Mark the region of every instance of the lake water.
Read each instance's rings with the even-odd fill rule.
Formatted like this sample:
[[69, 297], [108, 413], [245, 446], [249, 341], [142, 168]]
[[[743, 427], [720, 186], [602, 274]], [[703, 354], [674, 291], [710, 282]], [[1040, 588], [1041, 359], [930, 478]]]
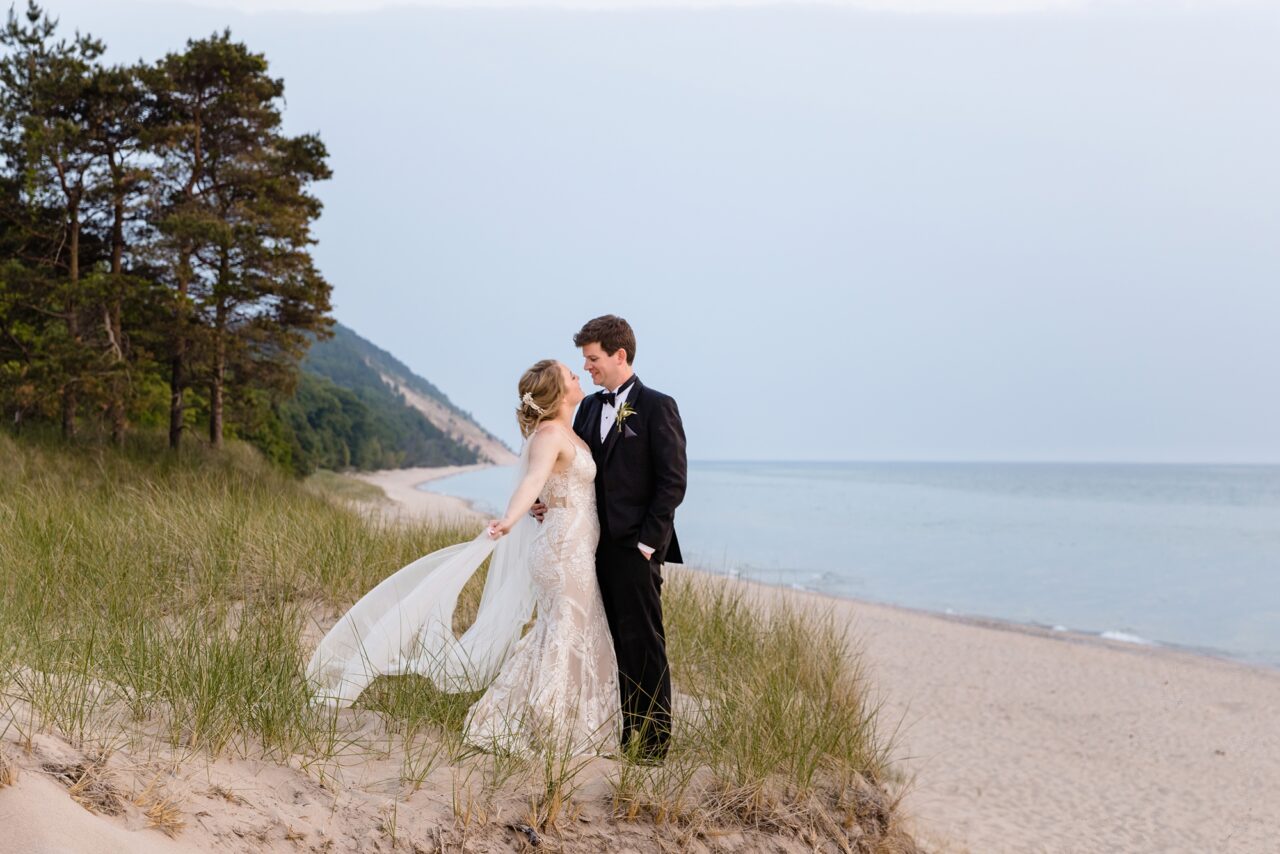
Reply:
[[[703, 463], [690, 464], [688, 493], [676, 523], [687, 564], [769, 583], [934, 611], [986, 617], [1105, 635], [1116, 639], [1174, 645], [1280, 667], [1280, 466], [907, 463]], [[430, 490], [461, 497], [489, 511], [504, 507], [513, 483], [513, 469], [493, 467], [430, 483]]]

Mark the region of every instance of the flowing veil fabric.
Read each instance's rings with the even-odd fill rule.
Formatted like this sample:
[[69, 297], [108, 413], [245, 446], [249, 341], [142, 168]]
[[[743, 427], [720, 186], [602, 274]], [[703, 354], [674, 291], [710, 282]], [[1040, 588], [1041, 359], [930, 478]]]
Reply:
[[[486, 531], [473, 540], [435, 551], [396, 571], [359, 600], [322, 639], [306, 668], [315, 701], [340, 706], [350, 705], [377, 676], [416, 673], [428, 678], [440, 690], [451, 693], [482, 690], [495, 677], [532, 614], [536, 600], [528, 555], [538, 524], [526, 514], [503, 539], [492, 541]], [[462, 588], [486, 560], [492, 557], [475, 622], [459, 638], [452, 630], [453, 615]], [[518, 466], [517, 483], [529, 466], [527, 443]]]

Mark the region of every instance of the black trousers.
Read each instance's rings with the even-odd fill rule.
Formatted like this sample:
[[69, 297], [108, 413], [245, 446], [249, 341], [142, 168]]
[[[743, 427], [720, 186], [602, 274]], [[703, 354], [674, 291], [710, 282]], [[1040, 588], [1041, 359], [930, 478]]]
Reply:
[[671, 686], [665, 642], [660, 593], [662, 581], [659, 562], [647, 560], [635, 545], [625, 545], [602, 533], [597, 550], [597, 573], [605, 609], [617, 657], [623, 719], [622, 746], [628, 749], [633, 738], [638, 739], [637, 749], [644, 758], [660, 758], [665, 755], [671, 732]]

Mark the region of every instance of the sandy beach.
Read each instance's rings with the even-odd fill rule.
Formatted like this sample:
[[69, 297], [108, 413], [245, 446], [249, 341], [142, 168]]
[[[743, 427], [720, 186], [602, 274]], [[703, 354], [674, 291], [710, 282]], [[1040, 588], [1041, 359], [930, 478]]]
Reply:
[[1273, 852], [1280, 836], [1280, 673], [1174, 651], [969, 621], [892, 607], [771, 589], [764, 595], [790, 599], [807, 607], [829, 608], [848, 625], [864, 651], [871, 681], [884, 699], [886, 721], [901, 721], [900, 767], [916, 780], [906, 802], [921, 841], [941, 852]]
[[[899, 725], [899, 768], [915, 780], [905, 803], [922, 843], [943, 852], [1261, 852], [1276, 850], [1280, 829], [1280, 672], [1158, 647], [1129, 644], [990, 621], [966, 619], [753, 584], [765, 601], [831, 611], [850, 631], [884, 703], [884, 722]], [[457, 511], [452, 499], [419, 490], [417, 485], [458, 471], [421, 469], [368, 475], [410, 514]]]
[[474, 522], [483, 517], [462, 499], [424, 491], [419, 486], [435, 480], [487, 467], [487, 463], [462, 466], [408, 468], [352, 473], [351, 477], [382, 489], [391, 503], [389, 509], [392, 515], [404, 514], [420, 518], [453, 522]]

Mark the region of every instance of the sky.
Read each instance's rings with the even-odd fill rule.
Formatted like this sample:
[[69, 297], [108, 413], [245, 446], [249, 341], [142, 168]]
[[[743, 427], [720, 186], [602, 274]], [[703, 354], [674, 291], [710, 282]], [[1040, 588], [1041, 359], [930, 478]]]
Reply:
[[584, 375], [571, 336], [585, 320], [608, 311], [626, 316], [638, 332], [637, 374], [679, 401], [693, 459], [1280, 462], [1280, 50], [1280, 3], [1039, 0], [852, 0], [830, 3], [497, 1], [485, 4], [275, 0], [148, 4], [139, 0], [48, 2], [65, 24], [105, 39], [111, 60], [152, 59], [227, 25], [286, 81], [286, 128], [321, 133], [336, 176], [323, 185], [316, 260], [333, 285], [336, 318], [409, 364], [512, 446], [518, 374], [541, 357], [561, 358]]

